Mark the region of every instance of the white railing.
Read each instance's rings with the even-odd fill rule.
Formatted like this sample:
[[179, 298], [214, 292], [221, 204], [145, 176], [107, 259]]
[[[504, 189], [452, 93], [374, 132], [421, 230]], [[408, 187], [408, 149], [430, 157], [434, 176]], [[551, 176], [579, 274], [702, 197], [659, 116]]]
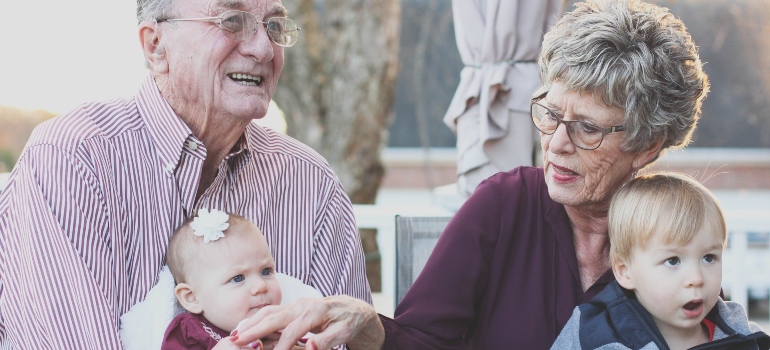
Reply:
[[724, 292], [728, 295], [730, 300], [740, 303], [748, 311], [749, 291], [766, 298], [770, 297], [770, 243], [766, 241], [751, 243], [749, 239], [751, 233], [770, 233], [770, 210], [766, 210], [757, 217], [744, 219], [728, 218], [728, 227], [730, 231], [729, 244], [723, 255], [723, 277], [722, 284]]

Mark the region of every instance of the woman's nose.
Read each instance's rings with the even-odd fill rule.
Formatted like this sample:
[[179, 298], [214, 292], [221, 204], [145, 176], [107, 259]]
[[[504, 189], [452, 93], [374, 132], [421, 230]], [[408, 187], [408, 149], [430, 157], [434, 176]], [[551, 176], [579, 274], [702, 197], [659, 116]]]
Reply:
[[568, 127], [566, 124], [560, 123], [557, 127], [553, 134], [549, 136], [548, 144], [550, 152], [557, 154], [563, 153], [574, 152], [575, 147], [570, 138], [568, 132]]

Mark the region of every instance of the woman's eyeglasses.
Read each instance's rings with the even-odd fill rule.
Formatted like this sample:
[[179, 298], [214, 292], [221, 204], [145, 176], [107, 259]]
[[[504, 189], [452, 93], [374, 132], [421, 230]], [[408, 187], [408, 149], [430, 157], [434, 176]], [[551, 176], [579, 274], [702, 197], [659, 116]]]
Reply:
[[575, 146], [585, 150], [594, 150], [600, 146], [603, 140], [604, 135], [615, 132], [624, 131], [624, 126], [614, 126], [606, 128], [600, 127], [588, 122], [579, 120], [569, 121], [565, 120], [548, 108], [539, 103], [547, 94], [547, 91], [531, 100], [531, 114], [534, 125], [541, 132], [547, 135], [552, 135], [557, 129], [560, 124], [565, 124], [569, 138]]

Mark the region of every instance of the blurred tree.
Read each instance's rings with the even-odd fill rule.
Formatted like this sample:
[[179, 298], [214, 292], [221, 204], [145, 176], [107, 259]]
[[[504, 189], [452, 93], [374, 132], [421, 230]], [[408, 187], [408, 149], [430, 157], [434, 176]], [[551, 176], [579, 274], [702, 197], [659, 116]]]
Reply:
[[393, 104], [394, 90], [398, 67], [398, 52], [400, 20], [400, 0], [285, 0], [284, 4], [290, 11], [290, 15], [302, 29], [298, 43], [285, 51], [286, 60], [274, 100], [287, 116], [287, 133], [313, 148], [326, 158], [341, 180], [353, 203], [366, 204], [374, 203], [384, 172], [379, 152], [383, 148]]
[[11, 150], [5, 149], [0, 148], [0, 172], [10, 172], [15, 164], [17, 157]]
[[[392, 112], [398, 65], [399, 37], [401, 13], [400, 0], [285, 0], [284, 5], [290, 10], [290, 15], [302, 29], [298, 43], [285, 51], [285, 65], [273, 99], [286, 115], [288, 134], [313, 148], [326, 158], [339, 177], [352, 202], [358, 204], [373, 204], [385, 172], [380, 155], [387, 138], [387, 130]], [[373, 291], [381, 291], [379, 273], [379, 255], [374, 231], [361, 229], [362, 244], [367, 255], [367, 274]]]
[[34, 127], [40, 123], [53, 117], [55, 114], [42, 110], [37, 110], [31, 111], [9, 106], [0, 106], [0, 172], [8, 172], [12, 169], [21, 153]]

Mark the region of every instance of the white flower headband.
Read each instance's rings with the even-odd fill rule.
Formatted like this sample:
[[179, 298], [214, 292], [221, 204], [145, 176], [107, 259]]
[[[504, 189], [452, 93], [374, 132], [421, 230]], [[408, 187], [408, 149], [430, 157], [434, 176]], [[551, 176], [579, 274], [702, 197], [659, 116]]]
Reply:
[[227, 222], [229, 218], [229, 215], [222, 211], [215, 209], [209, 210], [205, 208], [201, 208], [198, 212], [198, 216], [194, 218], [193, 222], [190, 225], [193, 230], [194, 235], [203, 237], [205, 243], [218, 240], [220, 238], [224, 237], [223, 231], [227, 229], [229, 225]]

